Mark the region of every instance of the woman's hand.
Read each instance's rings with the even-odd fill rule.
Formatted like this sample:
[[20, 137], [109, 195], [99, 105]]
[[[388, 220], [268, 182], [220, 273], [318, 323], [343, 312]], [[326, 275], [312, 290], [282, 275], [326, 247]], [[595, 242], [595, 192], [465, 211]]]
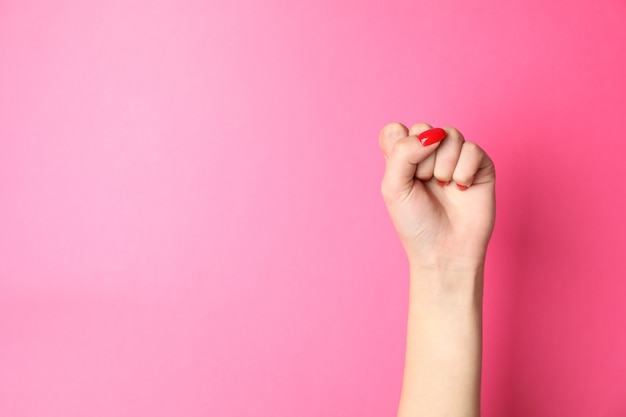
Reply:
[[432, 128], [423, 122], [408, 129], [400, 123], [390, 123], [383, 128], [379, 137], [379, 143], [387, 162], [382, 185], [382, 194], [393, 222], [412, 266], [419, 269], [449, 267], [475, 267], [483, 265], [488, 242], [493, 229], [495, 213], [495, 168], [489, 156], [475, 143], [466, 141], [458, 130], [450, 127], [444, 128], [446, 137], [439, 142], [424, 146], [416, 136]]
[[[382, 128], [379, 141], [387, 161], [382, 187], [382, 193], [392, 219], [408, 256], [410, 265], [410, 285], [405, 370], [398, 412], [398, 417], [431, 416], [478, 417], [480, 413], [480, 391], [482, 339], [482, 293], [485, 254], [494, 224], [495, 206], [495, 172], [493, 163], [486, 153], [474, 143], [466, 142], [457, 129], [433, 130], [426, 124], [416, 124], [409, 130], [397, 122]], [[432, 139], [422, 145], [424, 137]]]

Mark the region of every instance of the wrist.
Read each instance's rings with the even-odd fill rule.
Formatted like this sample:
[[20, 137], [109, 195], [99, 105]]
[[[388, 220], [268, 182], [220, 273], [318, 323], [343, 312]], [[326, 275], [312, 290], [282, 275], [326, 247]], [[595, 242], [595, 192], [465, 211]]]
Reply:
[[484, 271], [484, 260], [475, 259], [447, 260], [440, 259], [435, 262], [427, 263], [410, 263], [410, 285], [412, 297], [418, 298], [423, 302], [449, 305], [451, 300], [455, 306], [464, 306], [473, 308], [482, 306]]
[[419, 254], [412, 254], [407, 251], [407, 257], [411, 270], [421, 270], [445, 272], [447, 271], [470, 272], [477, 270], [482, 270], [484, 267], [486, 255], [485, 251], [475, 251], [470, 255], [466, 254], [462, 256], [460, 255], [440, 255], [431, 253], [425, 254], [422, 252]]

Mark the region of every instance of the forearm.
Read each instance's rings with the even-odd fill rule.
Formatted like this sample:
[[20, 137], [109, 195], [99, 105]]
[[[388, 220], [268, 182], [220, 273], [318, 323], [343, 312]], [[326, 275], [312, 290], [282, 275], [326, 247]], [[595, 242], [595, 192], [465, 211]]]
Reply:
[[404, 379], [398, 413], [398, 417], [476, 417], [480, 415], [480, 380], [481, 374], [483, 269], [482, 265], [449, 265], [433, 268], [411, 266], [410, 294]]

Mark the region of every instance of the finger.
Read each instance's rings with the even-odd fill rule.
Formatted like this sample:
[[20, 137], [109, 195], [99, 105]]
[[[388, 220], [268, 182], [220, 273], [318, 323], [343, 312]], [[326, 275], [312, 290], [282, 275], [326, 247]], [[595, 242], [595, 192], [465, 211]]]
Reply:
[[405, 126], [400, 123], [396, 122], [392, 122], [384, 126], [381, 131], [379, 135], [379, 145], [386, 159], [387, 159], [396, 141], [401, 138], [408, 136], [408, 130]]
[[474, 184], [487, 182], [495, 180], [495, 172], [492, 161], [489, 157], [479, 146], [472, 142], [464, 142], [461, 151], [456, 167], [453, 174], [453, 179], [460, 189], [465, 189]]
[[408, 136], [397, 140], [388, 156], [386, 168], [382, 186], [384, 198], [394, 199], [399, 196], [404, 195], [411, 190], [414, 184], [417, 166], [430, 155], [435, 152], [441, 142], [425, 146], [420, 143], [416, 136]]
[[[436, 153], [432, 153], [426, 157], [423, 161], [418, 164], [416, 171], [415, 177], [423, 181], [429, 181], [433, 176], [433, 169], [434, 171]], [[409, 135], [414, 135], [416, 136], [425, 131], [432, 128], [429, 124], [423, 123], [419, 123], [412, 126], [409, 130]]]
[[465, 140], [462, 134], [457, 129], [450, 127], [443, 128], [445, 129], [447, 134], [445, 140], [442, 141], [441, 145], [437, 151], [433, 174], [436, 179], [441, 183], [447, 184], [452, 180], [453, 174], [458, 162], [463, 144]]

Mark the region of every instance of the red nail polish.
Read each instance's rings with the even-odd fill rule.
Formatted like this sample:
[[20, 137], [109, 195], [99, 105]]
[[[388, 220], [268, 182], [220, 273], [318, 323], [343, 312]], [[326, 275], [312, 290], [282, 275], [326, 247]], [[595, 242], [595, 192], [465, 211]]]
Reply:
[[437, 180], [437, 183], [442, 186], [445, 186], [449, 184], [450, 182], [451, 181], [447, 181]]
[[446, 133], [444, 129], [440, 128], [433, 128], [420, 133], [417, 137], [420, 142], [423, 146], [426, 146], [434, 144], [442, 140], [446, 137]]
[[468, 189], [468, 186], [465, 186], [463, 185], [458, 184], [456, 185], [459, 190], [464, 191]]

